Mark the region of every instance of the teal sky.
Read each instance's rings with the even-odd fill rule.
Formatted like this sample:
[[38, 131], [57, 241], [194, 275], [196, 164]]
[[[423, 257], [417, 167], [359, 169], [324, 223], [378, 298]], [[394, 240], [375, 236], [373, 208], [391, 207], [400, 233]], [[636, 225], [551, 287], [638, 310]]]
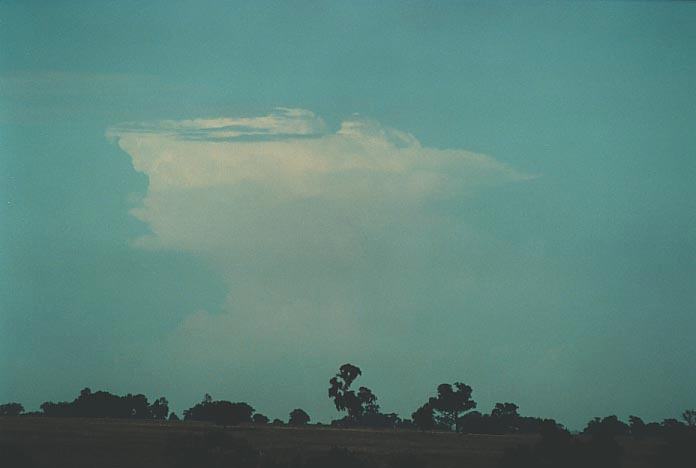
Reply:
[[216, 398], [250, 402], [260, 413], [283, 418], [296, 406], [323, 422], [337, 416], [326, 396], [327, 381], [341, 363], [352, 362], [364, 369], [359, 383], [375, 390], [383, 409], [407, 416], [444, 382], [463, 381], [472, 386], [481, 411], [489, 412], [496, 401], [515, 401], [523, 414], [555, 418], [576, 429], [592, 417], [613, 414], [661, 421], [696, 405], [696, 28], [696, 4], [684, 2], [170, 2], [2, 1], [0, 13], [0, 401], [19, 401], [32, 410], [43, 401], [73, 399], [82, 387], [167, 396], [178, 412], [209, 393]]

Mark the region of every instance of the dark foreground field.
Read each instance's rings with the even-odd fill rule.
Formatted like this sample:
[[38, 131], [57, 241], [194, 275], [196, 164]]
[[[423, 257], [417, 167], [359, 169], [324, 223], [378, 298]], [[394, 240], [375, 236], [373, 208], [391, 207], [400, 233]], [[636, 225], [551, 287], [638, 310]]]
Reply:
[[[0, 455], [0, 468], [20, 468], [25, 465], [40, 468], [115, 468], [138, 467], [155, 468], [186, 465], [180, 451], [190, 440], [198, 440], [220, 429], [210, 424], [182, 422], [172, 423], [162, 422], [96, 419], [24, 417], [0, 418], [0, 449], [6, 452]], [[460, 435], [452, 433], [426, 433], [410, 431], [339, 429], [311, 426], [299, 428], [264, 426], [228, 428], [224, 431], [237, 439], [243, 439], [260, 452], [265, 461], [286, 462], [300, 455], [305, 458], [325, 454], [333, 447], [345, 448], [373, 466], [395, 467], [400, 464], [404, 466], [425, 466], [431, 468], [495, 467], [506, 448], [534, 443], [538, 438], [526, 435]], [[637, 441], [627, 438], [621, 440], [625, 453], [623, 462], [625, 467], [647, 467], [646, 458], [655, 448], [655, 441]], [[14, 452], [15, 466], [9, 463], [7, 450]], [[225, 466], [238, 466], [233, 462]]]

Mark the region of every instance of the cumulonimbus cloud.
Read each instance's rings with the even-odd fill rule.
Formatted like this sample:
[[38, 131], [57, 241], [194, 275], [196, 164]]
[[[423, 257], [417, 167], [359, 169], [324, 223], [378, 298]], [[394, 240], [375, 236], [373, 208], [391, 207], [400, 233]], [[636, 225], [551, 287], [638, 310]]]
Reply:
[[236, 365], [284, 360], [343, 360], [350, 348], [350, 356], [370, 356], [380, 343], [392, 342], [394, 349], [404, 349], [404, 337], [422, 330], [423, 318], [454, 310], [471, 273], [467, 266], [467, 254], [487, 248], [457, 209], [470, 193], [530, 177], [493, 158], [462, 150], [428, 148], [409, 134], [361, 117], [350, 117], [333, 130], [309, 110], [279, 109], [263, 117], [200, 119], [122, 124], [110, 128], [107, 133], [132, 159], [134, 168], [149, 177], [148, 191], [134, 213], [152, 232], [137, 241], [141, 247], [192, 252], [210, 261], [228, 284], [227, 300], [219, 311], [195, 310], [168, 336], [154, 343], [148, 355], [152, 362], [176, 362], [174, 373], [197, 368], [201, 360], [225, 366], [233, 356]]
[[148, 176], [150, 185], [142, 206], [133, 212], [152, 229], [152, 235], [141, 241], [146, 245], [196, 250], [250, 248], [257, 250], [277, 250], [287, 239], [319, 241], [323, 234], [333, 237], [328, 245], [338, 246], [341, 236], [350, 236], [354, 229], [369, 230], [371, 223], [378, 226], [391, 222], [405, 222], [392, 217], [393, 213], [418, 206], [428, 199], [463, 195], [486, 186], [530, 177], [488, 156], [461, 150], [427, 148], [409, 133], [383, 126], [372, 120], [356, 117], [345, 120], [336, 131], [329, 131], [323, 120], [309, 110], [278, 108], [269, 115], [258, 117], [200, 119], [121, 124], [106, 131], [132, 159], [134, 168]]

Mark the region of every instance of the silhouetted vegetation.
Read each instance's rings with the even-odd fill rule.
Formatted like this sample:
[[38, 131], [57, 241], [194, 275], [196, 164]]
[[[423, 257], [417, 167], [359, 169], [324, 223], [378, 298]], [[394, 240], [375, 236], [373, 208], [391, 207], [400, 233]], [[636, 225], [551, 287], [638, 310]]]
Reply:
[[257, 413], [253, 415], [252, 420], [254, 424], [259, 425], [265, 425], [269, 423], [269, 418], [261, 413]]
[[0, 416], [18, 416], [24, 412], [24, 407], [20, 403], [12, 402], [13, 403], [8, 403], [0, 405]]
[[339, 368], [339, 372], [335, 376], [330, 379], [328, 393], [329, 398], [333, 399], [335, 406], [338, 411], [346, 411], [347, 415], [346, 424], [359, 424], [364, 414], [368, 412], [377, 412], [379, 407], [376, 403], [377, 398], [368, 387], [360, 387], [357, 393], [350, 388], [354, 380], [362, 373], [359, 367], [349, 364], [344, 364]]
[[622, 448], [614, 439], [603, 434], [593, 435], [590, 440], [584, 441], [572, 436], [567, 430], [552, 422], [548, 422], [541, 425], [541, 433], [542, 439], [532, 447], [522, 446], [506, 451], [500, 463], [501, 468], [553, 468], [557, 467], [578, 468], [594, 467], [599, 468], [610, 468], [619, 467], [621, 463]]
[[214, 401], [210, 395], [206, 394], [201, 402], [190, 408], [184, 411], [184, 420], [206, 421], [210, 421], [223, 426], [231, 426], [243, 423], [251, 423], [254, 410], [251, 406], [246, 403], [242, 402], [233, 403], [225, 400]]
[[142, 419], [164, 419], [168, 413], [168, 401], [163, 397], [157, 399], [153, 404], [149, 404], [146, 396], [141, 394], [120, 396], [103, 391], [92, 392], [90, 388], [84, 388], [76, 399], [71, 402], [44, 402], [41, 406], [44, 415], [54, 417], [91, 417], [100, 418], [104, 417], [115, 418]]
[[289, 419], [288, 424], [294, 426], [302, 426], [307, 424], [310, 420], [310, 416], [303, 410], [298, 408], [293, 410], [289, 415]]
[[651, 456], [652, 465], [656, 468], [690, 468], [696, 461], [696, 429], [688, 424], [688, 416], [683, 414], [686, 424], [674, 419], [667, 419], [660, 423], [646, 423], [638, 416], [630, 416], [628, 425], [614, 415], [602, 418], [596, 417], [589, 421], [583, 433], [584, 439], [573, 437], [565, 430], [558, 426], [542, 425], [542, 440], [533, 447], [519, 447], [507, 452], [502, 460], [501, 467], [508, 468], [547, 467], [563, 466], [573, 468], [591, 466], [603, 468], [620, 467], [623, 450], [615, 438], [630, 435], [636, 437], [659, 436], [662, 440], [656, 453]]
[[[337, 409], [346, 413], [343, 418], [332, 421], [331, 426], [349, 427], [387, 428], [400, 430], [445, 431], [473, 434], [541, 434], [541, 439], [535, 444], [525, 445], [524, 438], [508, 439], [524, 441], [518, 447], [506, 450], [499, 464], [504, 468], [584, 467], [613, 468], [621, 465], [624, 450], [619, 442], [649, 438], [646, 442], [652, 449], [648, 460], [655, 468], [691, 467], [696, 459], [696, 410], [685, 410], [679, 419], [666, 419], [661, 422], [647, 422], [632, 414], [626, 423], [615, 415], [591, 418], [580, 435], [574, 436], [554, 420], [520, 415], [518, 405], [511, 402], [497, 402], [488, 414], [477, 411], [471, 386], [459, 382], [438, 384], [436, 394], [411, 414], [411, 419], [402, 420], [396, 413], [382, 414], [376, 395], [364, 385], [355, 390], [351, 387], [362, 372], [360, 367], [345, 363], [329, 382], [328, 394]], [[391, 452], [376, 462], [348, 450], [335, 447], [321, 454], [315, 449], [307, 453], [299, 452], [276, 459], [257, 450], [246, 441], [221, 430], [200, 434], [183, 429], [182, 435], [170, 438], [164, 456], [169, 466], [194, 467], [312, 468], [317, 467], [424, 468], [434, 461], [423, 454]], [[93, 392], [87, 387], [72, 402], [43, 402], [39, 415], [55, 417], [114, 418], [178, 422], [180, 417], [170, 411], [168, 399], [161, 397], [150, 403], [144, 394], [115, 395], [105, 391]], [[183, 420], [210, 422], [227, 427], [242, 424], [269, 425], [269, 418], [246, 403], [216, 400], [206, 393], [202, 401], [183, 412]], [[18, 444], [0, 445], [0, 466], [33, 466], [27, 451]], [[311, 417], [303, 410], [298, 407], [289, 413], [288, 426], [307, 427]], [[0, 416], [23, 416], [18, 421], [29, 419], [20, 403], [0, 404]], [[274, 429], [257, 427], [256, 434], [266, 434]], [[283, 420], [273, 419], [272, 426], [284, 426]]]
[[685, 416], [684, 418], [688, 424], [674, 424], [670, 420], [666, 425], [663, 421], [662, 442], [652, 460], [652, 465], [656, 468], [683, 468], [692, 467], [696, 462], [696, 428], [692, 425], [688, 425], [689, 421]]
[[425, 403], [425, 404], [412, 413], [413, 423], [422, 431], [434, 429], [435, 425], [434, 412], [433, 408], [429, 403]]
[[444, 383], [437, 386], [437, 396], [429, 399], [427, 403], [415, 411], [412, 415], [414, 422], [421, 430], [428, 430], [439, 426], [448, 430], [454, 426], [456, 432], [459, 432], [460, 426], [462, 419], [460, 415], [476, 407], [476, 402], [471, 399], [472, 389], [467, 385], [457, 382], [453, 385]]
[[356, 378], [362, 374], [360, 368], [351, 364], [345, 364], [340, 367], [338, 372], [329, 382], [328, 396], [333, 400], [337, 410], [348, 412], [344, 418], [332, 421], [332, 426], [343, 427], [356, 426], [380, 428], [395, 428], [400, 422], [400, 418], [394, 413], [384, 414], [379, 411], [380, 407], [377, 403], [377, 396], [368, 388], [362, 385], [356, 392], [350, 388]]
[[605, 436], [608, 437], [612, 437], [629, 434], [630, 430], [629, 425], [620, 420], [614, 415], [613, 415], [602, 418], [596, 417], [589, 421], [583, 432], [584, 434]]

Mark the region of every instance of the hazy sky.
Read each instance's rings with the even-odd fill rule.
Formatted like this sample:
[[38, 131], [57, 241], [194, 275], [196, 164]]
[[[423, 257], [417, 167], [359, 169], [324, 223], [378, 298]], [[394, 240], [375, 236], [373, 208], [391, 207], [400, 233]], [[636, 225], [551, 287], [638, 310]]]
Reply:
[[522, 414], [553, 417], [575, 429], [594, 416], [636, 414], [652, 421], [674, 416], [696, 404], [696, 6], [685, 2], [430, 3], [422, 2], [100, 2], [0, 1], [0, 398], [35, 410], [43, 400], [72, 400], [82, 387], [167, 396], [177, 412], [192, 405], [207, 391], [215, 398], [249, 402], [260, 412], [283, 419], [296, 406], [324, 422], [338, 416], [326, 395], [328, 379], [347, 361], [364, 369], [358, 383], [374, 389], [384, 410], [408, 416], [444, 382], [463, 381], [472, 386], [481, 411], [488, 412], [496, 401], [516, 401]]

